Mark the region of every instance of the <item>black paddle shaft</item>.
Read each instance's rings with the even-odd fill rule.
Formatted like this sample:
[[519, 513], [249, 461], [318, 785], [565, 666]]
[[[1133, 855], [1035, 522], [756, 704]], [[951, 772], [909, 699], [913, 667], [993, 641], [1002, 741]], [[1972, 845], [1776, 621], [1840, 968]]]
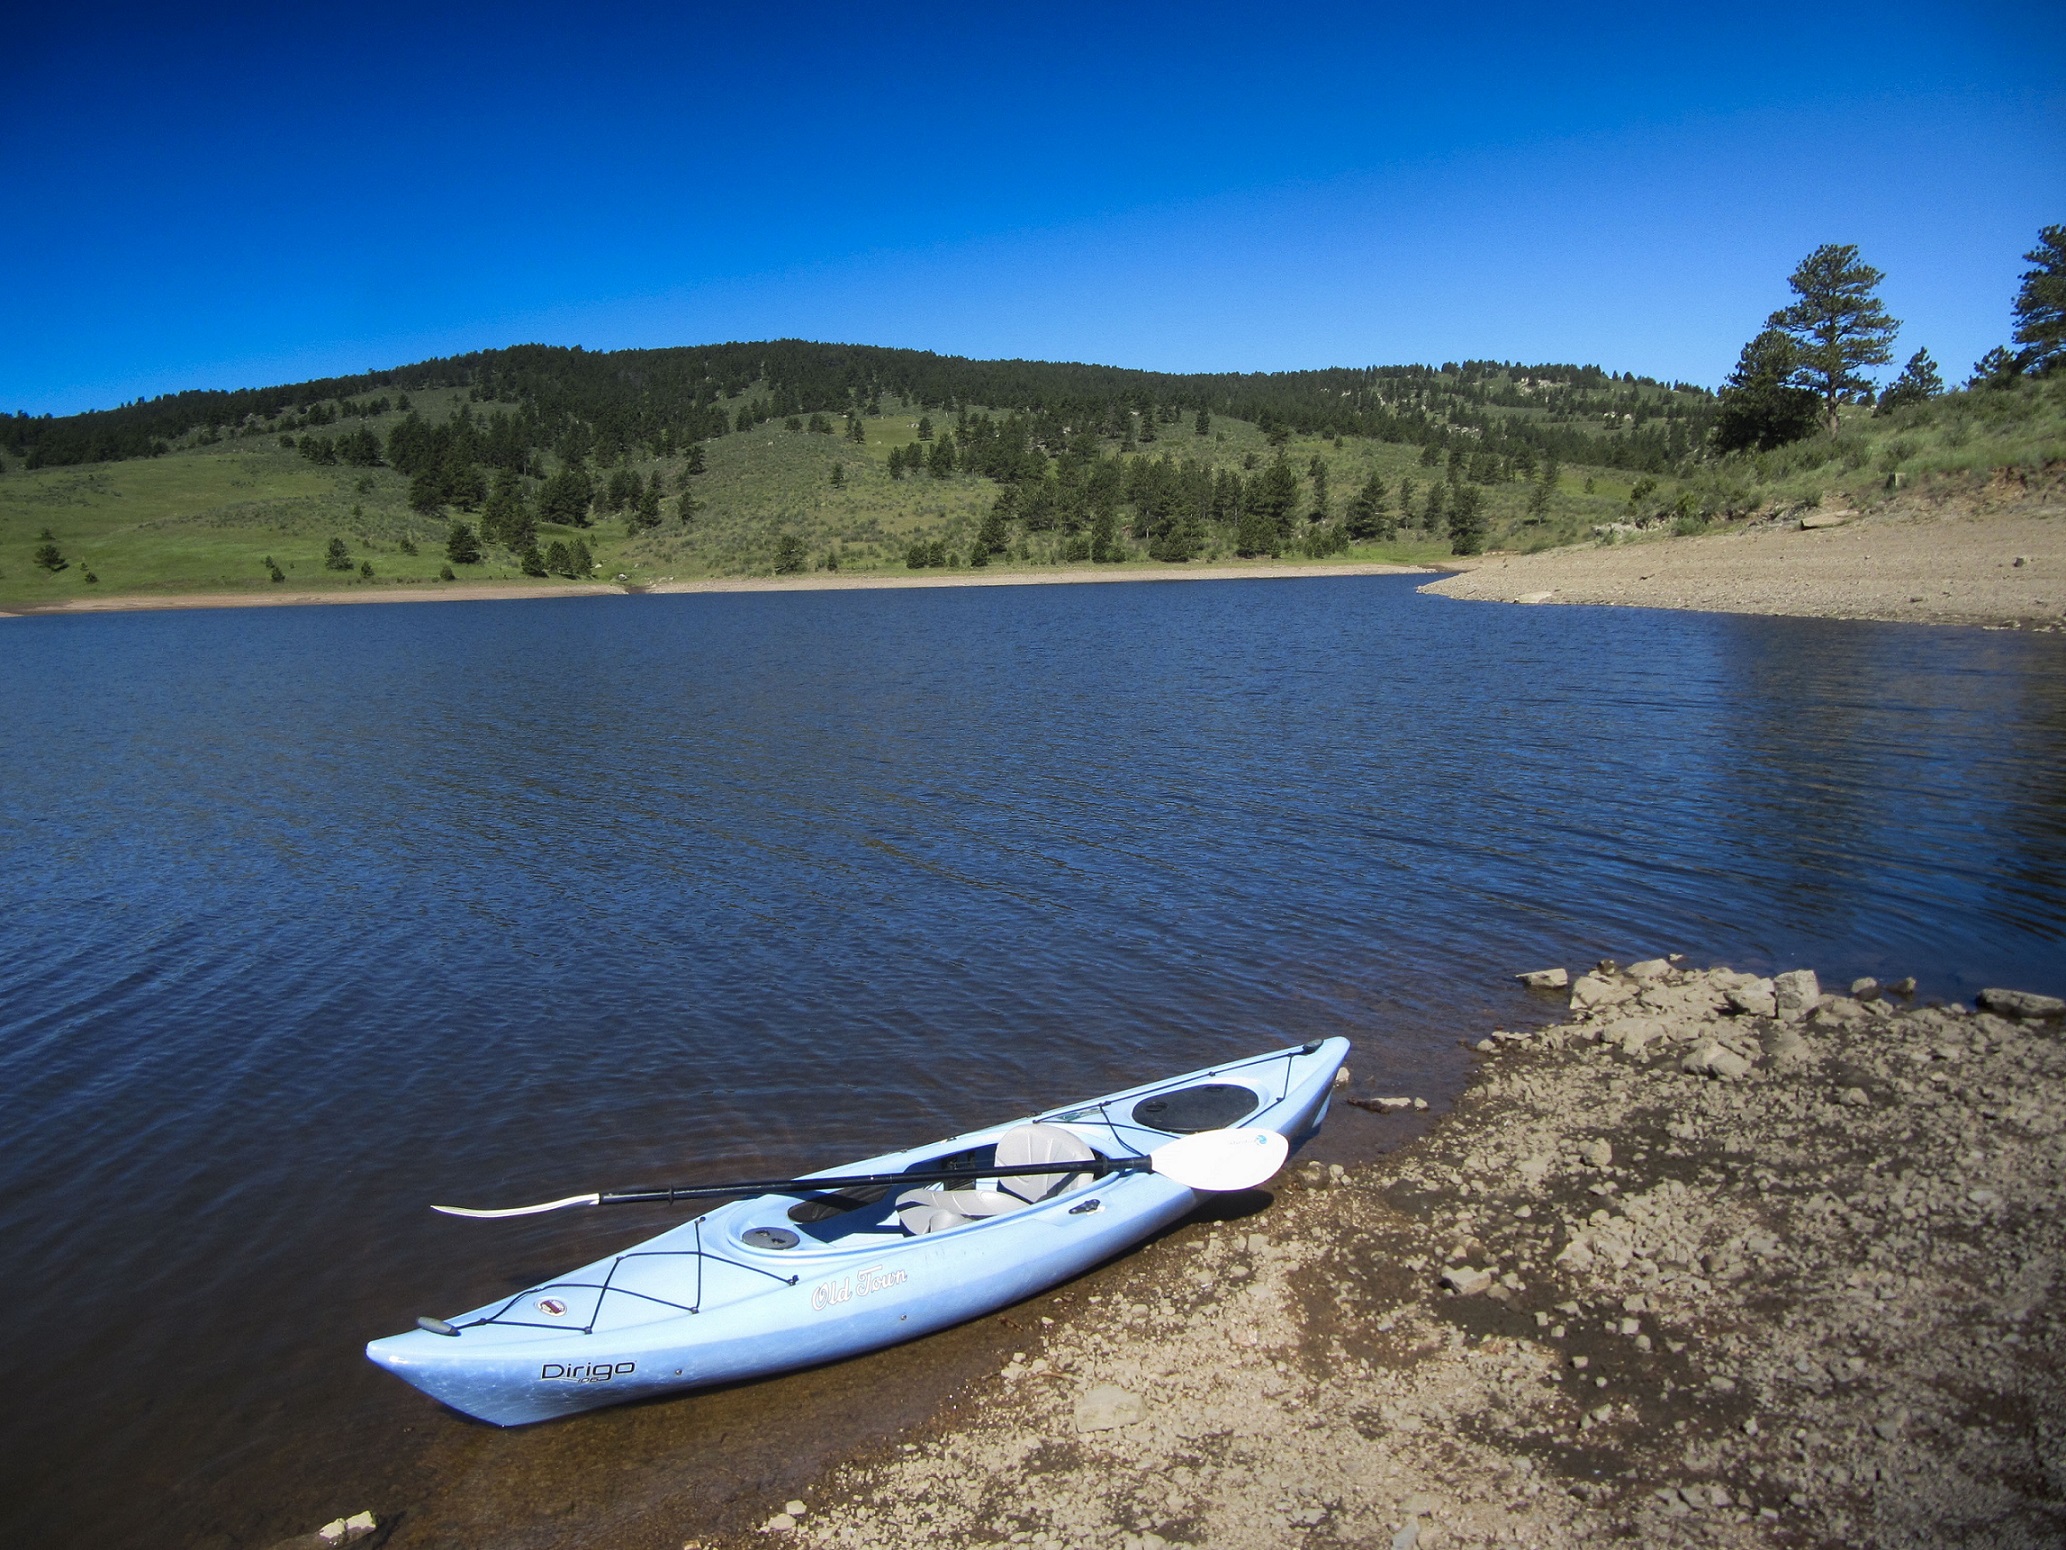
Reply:
[[991, 1178], [1088, 1173], [1098, 1177], [1116, 1173], [1139, 1171], [1151, 1167], [1151, 1158], [1143, 1157], [997, 1166], [981, 1169], [918, 1169], [899, 1173], [742, 1181], [728, 1184], [602, 1192], [597, 1197], [598, 1204], [671, 1203], [682, 1200], [770, 1194], [823, 1194], [849, 1189], [944, 1182], [969, 1183]]

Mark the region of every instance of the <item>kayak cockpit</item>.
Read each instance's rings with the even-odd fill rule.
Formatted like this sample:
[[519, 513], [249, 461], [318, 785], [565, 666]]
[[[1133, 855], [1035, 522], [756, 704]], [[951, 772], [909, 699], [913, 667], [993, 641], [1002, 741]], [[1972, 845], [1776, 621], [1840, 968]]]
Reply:
[[[920, 1159], [901, 1170], [913, 1177], [913, 1187], [901, 1190], [888, 1185], [807, 1195], [785, 1211], [791, 1230], [755, 1226], [739, 1234], [746, 1246], [773, 1250], [847, 1242], [847, 1246], [863, 1246], [867, 1240], [893, 1240], [955, 1229], [1002, 1217], [1035, 1204], [1085, 1188], [1102, 1176], [1110, 1159], [1077, 1134], [1054, 1124], [1025, 1123], [1004, 1131], [995, 1141]], [[1053, 1163], [1053, 1173], [994, 1177], [990, 1169], [1034, 1166]], [[939, 1172], [973, 1177], [939, 1180]]]

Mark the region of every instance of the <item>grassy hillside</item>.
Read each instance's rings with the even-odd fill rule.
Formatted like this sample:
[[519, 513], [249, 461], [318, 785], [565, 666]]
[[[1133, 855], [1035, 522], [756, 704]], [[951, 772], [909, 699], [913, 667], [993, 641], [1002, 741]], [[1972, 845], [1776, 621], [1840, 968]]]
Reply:
[[[2066, 459], [2066, 379], [1954, 394], [1885, 417], [1854, 410], [1839, 435], [1721, 459], [1689, 455], [1654, 473], [1606, 462], [1557, 462], [1527, 439], [1527, 424], [1573, 414], [1569, 391], [1518, 369], [1432, 379], [1456, 403], [1405, 441], [1292, 426], [1272, 411], [1251, 420], [1209, 413], [1207, 434], [1174, 406], [1091, 405], [1030, 420], [1030, 472], [1003, 481], [965, 471], [892, 477], [891, 457], [917, 444], [922, 417], [944, 438], [988, 410], [962, 402], [950, 408], [879, 394], [851, 407], [864, 439], [851, 441], [841, 417], [755, 419], [774, 394], [763, 380], [701, 403], [703, 473], [688, 474], [690, 443], [666, 432], [592, 453], [597, 488], [626, 471], [664, 491], [658, 525], [644, 531], [600, 501], [586, 527], [539, 523], [538, 546], [582, 540], [595, 560], [587, 579], [645, 581], [772, 573], [786, 537], [792, 564], [852, 572], [906, 572], [914, 541], [936, 546], [933, 563], [968, 566], [999, 497], [1103, 467], [1116, 489], [1144, 461], [1209, 477], [1240, 476], [1253, 491], [1281, 455], [1297, 490], [1279, 547], [1284, 565], [1344, 560], [1439, 561], [1453, 549], [1445, 513], [1429, 525], [1428, 495], [1472, 490], [1483, 508], [1487, 547], [1532, 550], [1598, 537], [1687, 532], [1780, 509], [1832, 503], [1861, 507], [1919, 490], [1958, 495], [2004, 479], [2042, 478]], [[191, 425], [162, 455], [30, 468], [26, 456], [0, 456], [0, 607], [35, 606], [96, 595], [439, 588], [441, 574], [539, 588], [566, 587], [571, 577], [526, 577], [513, 551], [490, 543], [477, 564], [447, 564], [446, 536], [454, 518], [479, 527], [477, 500], [427, 508], [395, 467], [318, 464], [282, 441], [367, 430], [383, 444], [411, 415], [434, 427], [483, 413], [480, 385], [431, 387], [374, 399], [283, 400], [273, 415], [233, 426]], [[1040, 527], [1019, 519], [993, 525], [995, 567], [1084, 562], [1089, 543], [1081, 514]], [[1151, 567], [1148, 512], [1110, 496], [1118, 522], [1109, 563]], [[1195, 524], [1194, 564], [1234, 558], [1242, 532], [1232, 517], [1207, 511]], [[1353, 500], [1373, 473], [1383, 482], [1382, 532], [1343, 543]], [[1664, 411], [1680, 389], [1601, 379], [1595, 390]], [[562, 452], [517, 449], [530, 509]], [[341, 538], [350, 568], [330, 568], [325, 553]], [[1469, 423], [1472, 413], [1505, 426], [1495, 435]], [[696, 506], [686, 523], [678, 510], [683, 489]]]

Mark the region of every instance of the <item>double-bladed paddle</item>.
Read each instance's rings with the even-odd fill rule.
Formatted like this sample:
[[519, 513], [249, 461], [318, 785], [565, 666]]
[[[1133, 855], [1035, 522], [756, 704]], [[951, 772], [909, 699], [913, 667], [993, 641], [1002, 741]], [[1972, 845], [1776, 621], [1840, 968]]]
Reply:
[[1258, 1187], [1276, 1174], [1288, 1156], [1288, 1143], [1281, 1134], [1258, 1128], [1233, 1128], [1200, 1132], [1173, 1140], [1144, 1155], [1121, 1158], [1095, 1158], [1080, 1162], [1058, 1161], [980, 1168], [920, 1168], [893, 1173], [740, 1181], [722, 1184], [594, 1192], [521, 1207], [485, 1209], [438, 1205], [431, 1209], [448, 1215], [484, 1219], [524, 1216], [580, 1206], [659, 1203], [765, 1194], [818, 1194], [860, 1188], [907, 1186], [931, 1182], [972, 1182], [980, 1179], [1087, 1173], [1095, 1177], [1132, 1172], [1153, 1172], [1187, 1188], [1207, 1192], [1229, 1192]]

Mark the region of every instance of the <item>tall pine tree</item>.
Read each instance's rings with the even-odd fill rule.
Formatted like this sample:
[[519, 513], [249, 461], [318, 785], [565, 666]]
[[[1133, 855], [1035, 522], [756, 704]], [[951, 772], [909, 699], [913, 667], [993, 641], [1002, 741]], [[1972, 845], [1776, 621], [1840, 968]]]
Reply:
[[1773, 313], [1766, 327], [1783, 331], [1794, 343], [1798, 358], [1793, 380], [1821, 398], [1825, 426], [1832, 436], [1839, 430], [1839, 406], [1870, 390], [1871, 384], [1859, 368], [1889, 363], [1893, 340], [1900, 326], [1875, 294], [1883, 273], [1861, 261], [1855, 244], [1823, 244], [1806, 257], [1788, 279], [1797, 301]]
[[2038, 245], [2023, 256], [2034, 267], [2024, 273], [2013, 307], [2016, 323], [2013, 339], [2020, 347], [2016, 362], [2021, 371], [2033, 374], [2049, 373], [2066, 361], [2066, 225], [2048, 225], [2040, 230]]

